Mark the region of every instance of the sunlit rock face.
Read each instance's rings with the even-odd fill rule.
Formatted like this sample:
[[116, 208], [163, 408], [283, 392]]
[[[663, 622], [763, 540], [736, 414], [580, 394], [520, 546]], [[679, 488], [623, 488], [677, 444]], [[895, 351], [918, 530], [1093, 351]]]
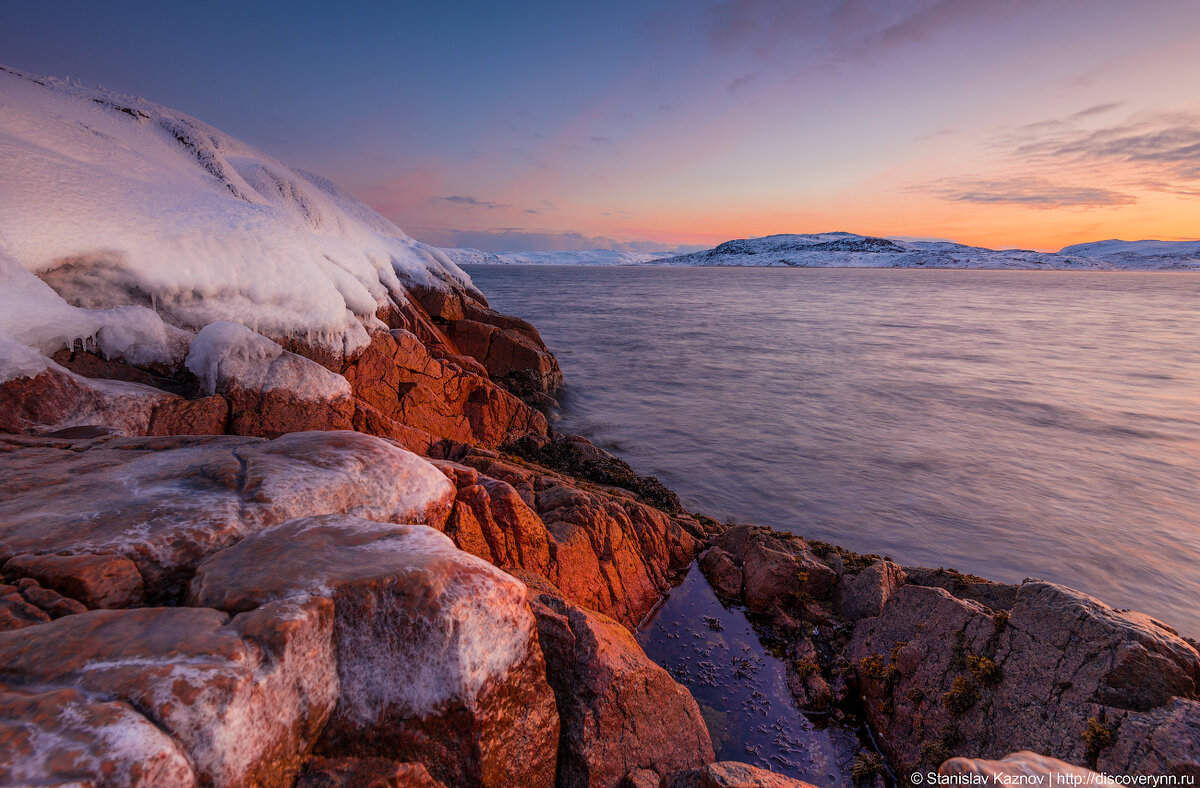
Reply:
[[383, 524], [351, 517], [332, 515], [290, 521], [251, 536], [200, 564], [188, 595], [188, 603], [235, 612], [280, 599], [311, 596], [331, 599], [336, 610], [334, 630], [340, 692], [337, 708], [324, 731], [321, 748], [326, 753], [378, 756], [425, 762], [435, 776], [453, 784], [550, 786], [553, 782], [558, 719], [523, 584], [485, 562], [457, 549], [447, 537], [428, 527]]
[[549, 592], [535, 596], [533, 604], [551, 683], [557, 697], [563, 725], [557, 785], [567, 788], [597, 788], [619, 784], [624, 774], [641, 769], [664, 775], [705, 765], [714, 759], [712, 743], [698, 706], [689, 692], [646, 656], [629, 631], [613, 620], [572, 605]]

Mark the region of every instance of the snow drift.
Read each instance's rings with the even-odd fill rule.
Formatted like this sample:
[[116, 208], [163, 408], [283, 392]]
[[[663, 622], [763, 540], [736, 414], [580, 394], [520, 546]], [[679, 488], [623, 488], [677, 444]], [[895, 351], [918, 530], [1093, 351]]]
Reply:
[[298, 171], [196, 119], [144, 100], [30, 76], [0, 66], [0, 275], [0, 335], [49, 355], [82, 339], [92, 340], [105, 355], [137, 363], [181, 361], [192, 333], [215, 321], [235, 321], [269, 337], [296, 336], [338, 352], [354, 350], [368, 343], [366, 328], [379, 325], [374, 314], [389, 293], [402, 293], [405, 281], [444, 288], [453, 283], [470, 288], [470, 278], [437, 249], [420, 244], [382, 216], [323, 178]]

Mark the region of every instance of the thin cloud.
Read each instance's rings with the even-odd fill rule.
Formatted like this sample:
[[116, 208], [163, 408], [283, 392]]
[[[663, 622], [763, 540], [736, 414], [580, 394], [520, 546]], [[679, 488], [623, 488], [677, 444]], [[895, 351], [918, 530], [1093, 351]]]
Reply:
[[1136, 198], [1131, 195], [1103, 188], [1080, 186], [1064, 186], [1033, 178], [1015, 178], [1002, 180], [960, 181], [934, 191], [937, 196], [947, 201], [965, 203], [1019, 205], [1037, 209], [1090, 208], [1131, 204], [1136, 202]]
[[489, 209], [498, 209], [511, 207], [507, 204], [497, 203], [496, 202], [480, 200], [471, 196], [457, 195], [435, 197], [432, 201], [437, 202], [449, 203], [455, 205], [467, 207]]
[[1144, 187], [1193, 194], [1200, 183], [1200, 116], [1178, 114], [1159, 114], [1139, 118], [1097, 129], [1067, 128], [1044, 134], [1033, 134], [1016, 145], [1014, 152], [1017, 156], [1030, 160], [1087, 164], [1105, 166], [1123, 165], [1136, 172]]

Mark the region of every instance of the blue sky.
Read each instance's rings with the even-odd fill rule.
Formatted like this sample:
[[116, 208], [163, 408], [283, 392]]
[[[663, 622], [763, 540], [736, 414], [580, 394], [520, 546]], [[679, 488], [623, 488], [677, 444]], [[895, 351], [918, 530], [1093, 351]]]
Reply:
[[1200, 3], [1177, 0], [1063, 2], [1059, 0], [711, 0], [628, 2], [530, 2], [197, 4], [68, 2], [8, 3], [0, 12], [0, 61], [25, 71], [63, 76], [139, 95], [195, 115], [290, 163], [338, 180], [421, 240], [494, 249], [707, 246], [730, 237], [839, 229], [874, 234], [941, 237], [986, 245], [1046, 248], [1112, 236], [1195, 238], [1200, 190]]

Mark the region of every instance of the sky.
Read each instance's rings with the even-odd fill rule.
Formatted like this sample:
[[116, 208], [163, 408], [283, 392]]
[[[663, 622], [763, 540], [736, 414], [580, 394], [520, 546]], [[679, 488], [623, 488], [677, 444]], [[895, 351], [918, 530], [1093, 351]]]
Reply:
[[10, 0], [0, 7], [0, 64], [138, 95], [196, 116], [298, 168], [317, 172], [345, 186], [421, 241], [493, 251], [616, 248], [650, 251], [705, 248], [731, 238], [838, 230], [890, 237], [941, 238], [978, 245], [1046, 250], [1106, 238], [1189, 240], [1200, 237], [1200, 1], [1188, 0], [609, 0], [602, 2], [490, 2], [268, 3], [70, 2]]

